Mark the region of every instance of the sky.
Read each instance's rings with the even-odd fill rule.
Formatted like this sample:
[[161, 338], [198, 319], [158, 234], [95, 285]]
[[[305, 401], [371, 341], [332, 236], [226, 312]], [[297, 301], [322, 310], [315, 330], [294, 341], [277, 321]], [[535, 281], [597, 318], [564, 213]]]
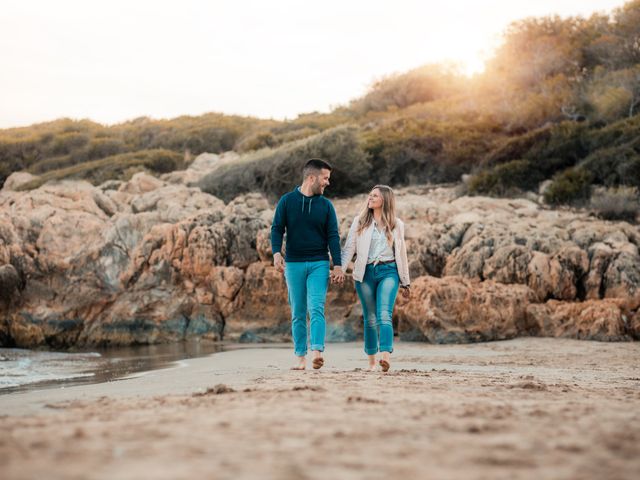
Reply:
[[624, 0], [325, 0], [313, 2], [290, 0], [108, 0], [3, 0], [0, 16], [0, 128], [22, 126], [63, 117], [87, 118], [107, 125], [140, 117], [165, 118], [214, 112], [291, 120], [301, 113], [326, 112], [364, 94], [375, 80], [431, 63], [454, 61], [469, 75], [482, 70], [483, 63], [500, 43], [502, 33], [511, 21], [533, 16], [588, 16], [595, 12], [609, 13], [624, 4]]

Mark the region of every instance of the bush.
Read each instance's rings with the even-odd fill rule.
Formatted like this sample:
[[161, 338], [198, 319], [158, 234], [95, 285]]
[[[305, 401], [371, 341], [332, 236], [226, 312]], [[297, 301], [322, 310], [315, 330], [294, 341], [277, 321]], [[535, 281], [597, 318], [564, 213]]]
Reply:
[[477, 194], [487, 194], [499, 196], [513, 195], [522, 190], [534, 190], [543, 178], [532, 166], [528, 160], [512, 160], [514, 161], [499, 165], [490, 170], [481, 172], [473, 176], [469, 183], [469, 192]]
[[446, 125], [430, 121], [421, 121], [409, 118], [404, 118], [393, 122], [386, 123], [363, 133], [363, 147], [370, 157], [372, 168], [372, 178], [375, 182], [392, 185], [405, 185], [417, 183], [439, 183], [457, 181], [463, 173], [469, 172], [477, 157], [486, 152], [487, 142], [481, 139], [482, 135], [478, 135], [479, 129], [465, 123]]
[[0, 164], [0, 188], [1, 190], [6, 180], [12, 172], [9, 166], [5, 164], [1, 163]]
[[522, 158], [530, 161], [533, 168], [546, 179], [557, 172], [574, 165], [589, 153], [585, 143], [586, 126], [572, 122], [564, 122], [559, 124], [544, 127], [509, 139], [489, 154], [482, 162], [487, 165], [492, 165]]
[[591, 197], [589, 204], [590, 209], [594, 211], [598, 217], [608, 220], [622, 220], [634, 222], [640, 212], [640, 201], [637, 187], [623, 187], [612, 188], [599, 188], [595, 189]]
[[442, 141], [435, 137], [414, 137], [388, 142], [382, 145], [375, 145], [370, 151], [375, 154], [372, 159], [372, 175], [377, 183], [393, 185], [406, 185], [414, 183], [422, 183], [431, 182], [436, 183], [450, 181], [459, 177], [457, 173], [449, 175], [445, 168], [438, 162], [437, 157], [443, 148]]
[[28, 169], [29, 172], [38, 175], [50, 171], [68, 167], [73, 165], [77, 163], [71, 155], [66, 155], [62, 156], [50, 157], [40, 161], [35, 164]]
[[88, 134], [76, 132], [67, 132], [58, 135], [52, 138], [49, 154], [56, 156], [67, 155], [74, 150], [81, 148], [89, 142], [90, 138]]
[[258, 150], [264, 148], [270, 148], [277, 147], [279, 143], [273, 133], [268, 131], [261, 131], [244, 138], [236, 143], [235, 150], [239, 152], [246, 152], [254, 150]]
[[555, 175], [551, 184], [544, 194], [544, 198], [547, 203], [555, 205], [562, 204], [573, 204], [586, 202], [590, 197], [592, 174], [581, 168], [572, 168]]
[[370, 179], [370, 165], [366, 154], [361, 147], [354, 128], [339, 127], [310, 138], [289, 144], [276, 149], [265, 149], [244, 157], [237, 162], [224, 166], [202, 179], [199, 185], [202, 190], [228, 202], [238, 195], [253, 191], [260, 191], [275, 199], [300, 184], [302, 168], [309, 158], [316, 157], [327, 160], [333, 167], [331, 178], [331, 185], [327, 191], [333, 195], [347, 195], [368, 190], [372, 185]]
[[640, 131], [640, 115], [635, 115], [634, 117], [628, 118], [606, 126], [602, 128], [598, 128], [588, 131], [586, 138], [587, 148], [591, 151], [606, 147], [620, 146], [631, 143], [637, 142], [639, 138], [638, 132]]
[[48, 171], [32, 181], [20, 186], [19, 190], [31, 190], [39, 187], [48, 181], [67, 179], [84, 179], [96, 185], [112, 179], [125, 179], [133, 172], [141, 171], [146, 168], [155, 168], [161, 171], [178, 161], [179, 155], [166, 150], [147, 150], [139, 152], [120, 154], [88, 162], [80, 163], [69, 167]]
[[396, 108], [404, 108], [413, 104], [427, 102], [450, 95], [460, 90], [463, 84], [463, 78], [452, 66], [441, 65], [426, 65], [412, 70], [403, 74], [389, 76], [376, 82], [365, 96], [352, 102], [350, 108], [362, 114], [372, 111], [383, 111]]
[[125, 151], [125, 147], [121, 140], [112, 138], [93, 138], [86, 148], [86, 155], [89, 160], [98, 159], [116, 155]]
[[581, 163], [580, 167], [593, 173], [594, 182], [600, 184], [610, 187], [624, 185], [640, 187], [640, 153], [633, 148], [625, 146], [598, 149]]
[[167, 150], [155, 150], [147, 153], [146, 158], [144, 161], [144, 166], [157, 173], [167, 173], [176, 170], [183, 165], [183, 156], [177, 153]]

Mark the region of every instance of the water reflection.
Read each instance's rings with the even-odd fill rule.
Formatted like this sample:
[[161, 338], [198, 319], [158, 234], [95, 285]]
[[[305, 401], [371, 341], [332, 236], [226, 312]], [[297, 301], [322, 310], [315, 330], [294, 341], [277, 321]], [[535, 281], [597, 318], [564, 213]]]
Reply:
[[95, 349], [90, 351], [58, 352], [17, 349], [0, 349], [0, 394], [39, 389], [115, 381], [136, 373], [169, 367], [172, 362], [186, 359], [206, 356], [226, 350], [240, 348], [238, 345], [201, 341], [186, 341], [177, 343], [157, 345], [143, 345], [119, 348]]

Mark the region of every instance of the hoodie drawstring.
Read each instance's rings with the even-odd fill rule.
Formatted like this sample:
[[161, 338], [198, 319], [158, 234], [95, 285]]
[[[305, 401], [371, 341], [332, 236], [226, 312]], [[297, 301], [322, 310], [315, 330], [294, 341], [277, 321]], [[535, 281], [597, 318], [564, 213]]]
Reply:
[[[302, 204], [302, 208], [301, 211], [304, 212], [304, 206], [306, 197], [303, 194], [302, 198], [303, 200]], [[309, 215], [311, 212], [311, 206], [312, 198], [309, 199], [308, 210]]]
[[[301, 194], [303, 202], [302, 203], [301, 213], [302, 212], [304, 212], [304, 207], [305, 201], [307, 197], [303, 194], [300, 192], [300, 188], [298, 186], [297, 189]], [[312, 198], [309, 198], [308, 211], [309, 215], [311, 212], [311, 206]]]

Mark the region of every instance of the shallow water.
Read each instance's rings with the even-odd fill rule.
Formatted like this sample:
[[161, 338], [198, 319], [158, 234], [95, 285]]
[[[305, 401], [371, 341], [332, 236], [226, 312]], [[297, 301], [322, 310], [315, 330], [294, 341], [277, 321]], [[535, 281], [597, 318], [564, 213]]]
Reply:
[[61, 387], [82, 384], [107, 382], [120, 379], [136, 373], [168, 367], [173, 362], [185, 359], [205, 356], [225, 350], [240, 348], [239, 345], [194, 341], [160, 345], [148, 345], [122, 348], [100, 349], [84, 352], [61, 352], [5, 348], [0, 348], [0, 394], [44, 388]]

